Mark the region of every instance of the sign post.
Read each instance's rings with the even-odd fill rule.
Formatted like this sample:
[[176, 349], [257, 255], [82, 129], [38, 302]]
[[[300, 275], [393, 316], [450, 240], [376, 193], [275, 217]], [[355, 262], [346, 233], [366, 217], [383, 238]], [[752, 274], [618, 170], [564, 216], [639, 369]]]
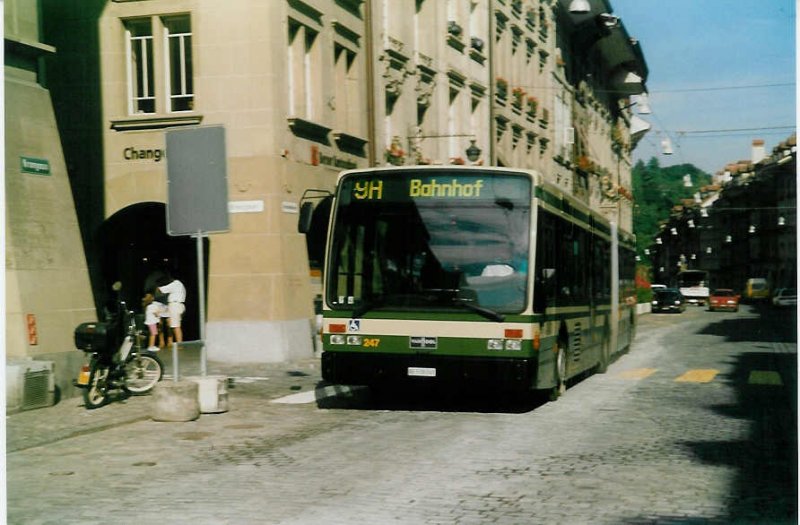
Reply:
[[[203, 254], [203, 240], [206, 234], [229, 231], [225, 135], [223, 126], [208, 126], [187, 129], [171, 130], [166, 133], [166, 143], [168, 172], [167, 189], [168, 198], [167, 209], [167, 233], [171, 236], [192, 236], [196, 238], [197, 271], [201, 356], [201, 376], [207, 376], [207, 352], [205, 338], [205, 268]], [[177, 367], [173, 376], [177, 377]]]

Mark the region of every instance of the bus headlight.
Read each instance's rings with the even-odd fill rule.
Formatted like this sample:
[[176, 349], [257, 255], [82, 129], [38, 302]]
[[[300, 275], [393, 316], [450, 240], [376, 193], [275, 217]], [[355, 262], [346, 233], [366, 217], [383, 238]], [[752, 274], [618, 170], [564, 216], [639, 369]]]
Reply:
[[330, 337], [330, 344], [335, 345], [344, 345], [345, 343], [345, 336], [342, 334], [331, 334]]
[[505, 349], [508, 350], [517, 351], [521, 350], [521, 340], [517, 339], [510, 339], [505, 341]]
[[347, 344], [350, 345], [361, 346], [362, 342], [362, 337], [357, 335], [348, 335], [347, 338]]
[[504, 346], [504, 341], [501, 339], [489, 339], [487, 342], [487, 349], [490, 350], [503, 350]]

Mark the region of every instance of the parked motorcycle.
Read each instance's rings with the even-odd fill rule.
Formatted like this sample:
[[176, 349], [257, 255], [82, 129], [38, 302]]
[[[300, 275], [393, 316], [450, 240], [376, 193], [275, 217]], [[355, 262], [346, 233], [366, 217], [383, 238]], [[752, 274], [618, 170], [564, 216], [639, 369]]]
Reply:
[[74, 337], [76, 347], [90, 355], [89, 363], [83, 366], [74, 385], [83, 389], [83, 397], [86, 409], [94, 409], [109, 403], [113, 391], [121, 391], [125, 396], [148, 394], [163, 377], [163, 363], [157, 355], [142, 348], [143, 335], [137, 327], [134, 312], [128, 309], [126, 303], [119, 298], [122, 283], [116, 282], [112, 288], [118, 294], [115, 312], [107, 312], [105, 321], [81, 323], [75, 330]]

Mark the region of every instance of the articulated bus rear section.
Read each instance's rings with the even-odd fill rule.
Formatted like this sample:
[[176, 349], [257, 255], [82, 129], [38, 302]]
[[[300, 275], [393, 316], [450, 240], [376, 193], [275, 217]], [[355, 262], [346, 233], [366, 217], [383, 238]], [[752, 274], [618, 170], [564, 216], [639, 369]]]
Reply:
[[[549, 390], [553, 398], [563, 393], [568, 379], [594, 367], [603, 371], [614, 353], [631, 342], [635, 319], [629, 315], [627, 282], [633, 283], [632, 269], [628, 264], [632, 236], [618, 235], [614, 227], [557, 188], [545, 184], [537, 173], [511, 169], [440, 166], [355, 170], [341, 173], [332, 207], [325, 262], [323, 301], [323, 379], [335, 383], [380, 386], [400, 381], [453, 382], [478, 382], [500, 390]], [[617, 283], [616, 275], [630, 271], [631, 275]]]

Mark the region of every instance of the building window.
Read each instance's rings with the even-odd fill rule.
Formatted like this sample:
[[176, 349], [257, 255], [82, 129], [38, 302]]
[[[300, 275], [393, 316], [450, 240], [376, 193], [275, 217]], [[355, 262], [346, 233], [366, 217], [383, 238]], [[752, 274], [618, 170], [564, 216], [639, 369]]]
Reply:
[[337, 129], [354, 132], [358, 130], [357, 111], [359, 104], [359, 78], [357, 70], [353, 67], [356, 62], [356, 53], [338, 44], [334, 44], [334, 70], [335, 74], [334, 95]]
[[142, 19], [129, 20], [124, 23], [125, 28], [128, 96], [128, 110], [130, 114], [155, 113], [155, 89], [153, 62], [153, 36], [151, 19]]
[[289, 100], [290, 114], [311, 120], [315, 117], [316, 94], [318, 89], [317, 67], [319, 63], [317, 40], [318, 33], [312, 29], [290, 18], [289, 23], [288, 59], [289, 65]]
[[190, 111], [194, 109], [194, 102], [192, 56], [192, 36], [189, 16], [177, 16], [163, 19], [165, 44], [165, 59], [168, 100], [168, 108], [169, 112]]

